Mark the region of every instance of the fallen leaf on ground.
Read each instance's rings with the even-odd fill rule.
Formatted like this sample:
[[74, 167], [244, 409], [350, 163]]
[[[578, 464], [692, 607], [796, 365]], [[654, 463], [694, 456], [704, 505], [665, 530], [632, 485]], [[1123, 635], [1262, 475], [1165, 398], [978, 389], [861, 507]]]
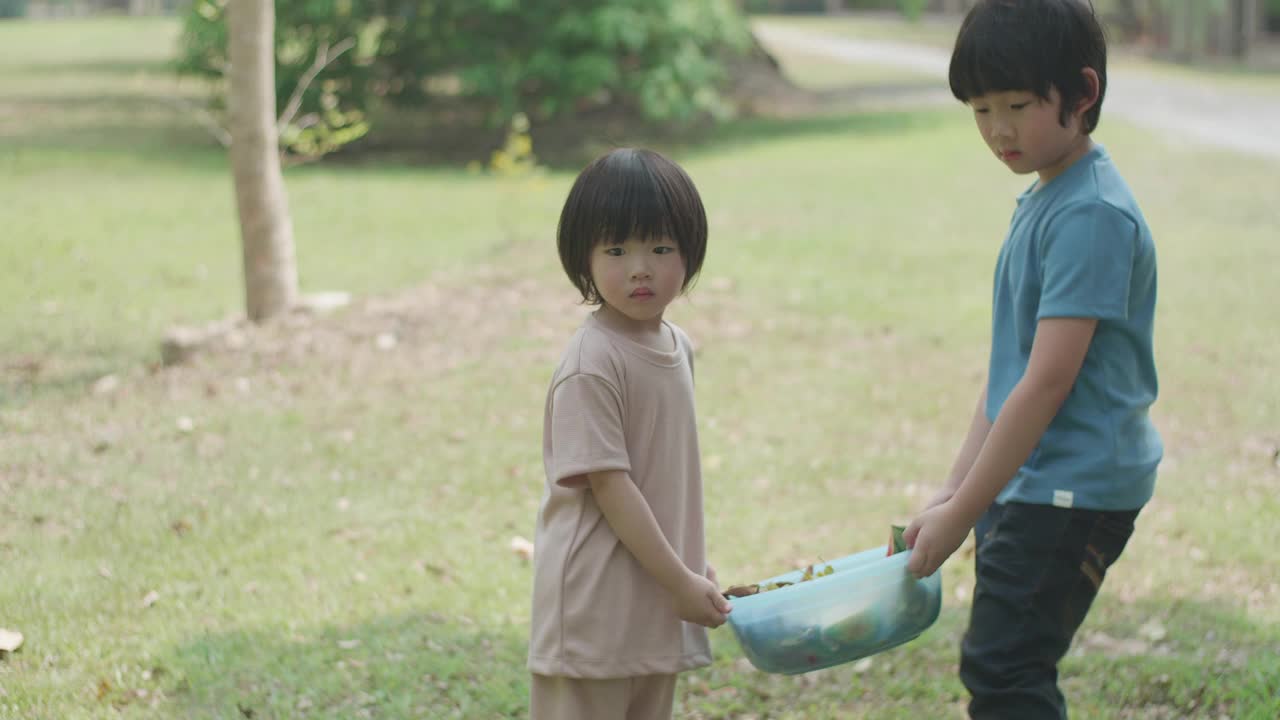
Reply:
[[147, 593], [142, 600], [142, 606], [145, 608], [150, 608], [159, 600], [160, 596], [158, 592], [153, 590]]
[[1154, 643], [1159, 642], [1167, 636], [1167, 631], [1159, 621], [1155, 620], [1150, 620], [1141, 626], [1138, 632], [1140, 636]]
[[528, 561], [533, 557], [534, 551], [534, 544], [522, 537], [516, 536], [511, 539], [510, 543], [510, 547], [513, 552], [523, 560]]
[[23, 644], [24, 636], [19, 632], [6, 629], [0, 627], [0, 652], [6, 652], [11, 653], [17, 650]]

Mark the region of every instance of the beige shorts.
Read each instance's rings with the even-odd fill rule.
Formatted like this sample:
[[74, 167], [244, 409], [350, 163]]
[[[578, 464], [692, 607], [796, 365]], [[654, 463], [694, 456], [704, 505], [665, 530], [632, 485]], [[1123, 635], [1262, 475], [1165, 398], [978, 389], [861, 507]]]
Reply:
[[677, 675], [653, 675], [615, 679], [585, 679], [533, 674], [531, 684], [530, 720], [671, 720]]

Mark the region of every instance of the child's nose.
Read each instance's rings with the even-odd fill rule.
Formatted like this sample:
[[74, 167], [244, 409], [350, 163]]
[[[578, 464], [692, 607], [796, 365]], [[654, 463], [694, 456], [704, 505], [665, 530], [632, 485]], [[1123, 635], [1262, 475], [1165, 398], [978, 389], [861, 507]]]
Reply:
[[1006, 138], [1012, 136], [1013, 130], [1012, 123], [997, 118], [991, 125], [991, 133], [993, 137]]

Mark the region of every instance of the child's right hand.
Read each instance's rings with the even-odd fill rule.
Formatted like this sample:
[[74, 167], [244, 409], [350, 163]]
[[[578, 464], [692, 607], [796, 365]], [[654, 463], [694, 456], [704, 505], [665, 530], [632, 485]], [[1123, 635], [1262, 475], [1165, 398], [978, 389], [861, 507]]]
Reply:
[[681, 620], [711, 628], [716, 628], [723, 624], [732, 608], [730, 604], [720, 593], [715, 583], [706, 577], [690, 572], [674, 595], [675, 608]]
[[956, 488], [951, 487], [949, 483], [941, 488], [930, 498], [919, 512], [922, 513], [932, 508], [947, 502], [956, 493]]

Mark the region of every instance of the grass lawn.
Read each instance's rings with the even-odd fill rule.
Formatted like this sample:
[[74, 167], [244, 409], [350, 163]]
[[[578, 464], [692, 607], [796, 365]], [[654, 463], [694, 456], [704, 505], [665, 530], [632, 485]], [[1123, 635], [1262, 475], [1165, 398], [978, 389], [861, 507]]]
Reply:
[[[179, 718], [522, 718], [530, 567], [508, 548], [512, 536], [531, 537], [542, 486], [540, 423], [546, 380], [581, 314], [549, 243], [569, 174], [518, 181], [408, 165], [295, 167], [286, 174], [305, 290], [352, 290], [360, 299], [339, 313], [252, 330], [183, 368], [154, 369], [160, 336], [170, 323], [220, 318], [240, 309], [238, 240], [225, 155], [163, 97], [193, 92], [165, 76], [162, 63], [177, 34], [171, 21], [0, 22], [0, 290], [0, 627], [23, 632], [25, 647], [0, 659], [0, 719]], [[734, 584], [880, 544], [943, 477], [979, 389], [986, 353], [991, 266], [1022, 184], [989, 158], [959, 107], [927, 111], [734, 124], [702, 148], [670, 147], [704, 190], [713, 232], [704, 277], [670, 313], [699, 343], [699, 423], [707, 473], [708, 548], [722, 580]], [[1280, 389], [1277, 385], [1275, 163], [1162, 143], [1148, 133], [1109, 121], [1101, 138], [1128, 176], [1156, 233], [1162, 270], [1157, 352], [1163, 384], [1156, 417], [1169, 449], [1156, 496], [1063, 667], [1063, 684], [1077, 718], [1274, 718], [1280, 715], [1280, 499]], [[964, 693], [954, 673], [972, 578], [968, 547], [943, 569], [945, 602], [941, 620], [917, 641], [860, 665], [794, 677], [764, 676], [746, 664], [727, 629], [713, 633], [716, 665], [682, 678], [678, 718], [961, 718]]]

